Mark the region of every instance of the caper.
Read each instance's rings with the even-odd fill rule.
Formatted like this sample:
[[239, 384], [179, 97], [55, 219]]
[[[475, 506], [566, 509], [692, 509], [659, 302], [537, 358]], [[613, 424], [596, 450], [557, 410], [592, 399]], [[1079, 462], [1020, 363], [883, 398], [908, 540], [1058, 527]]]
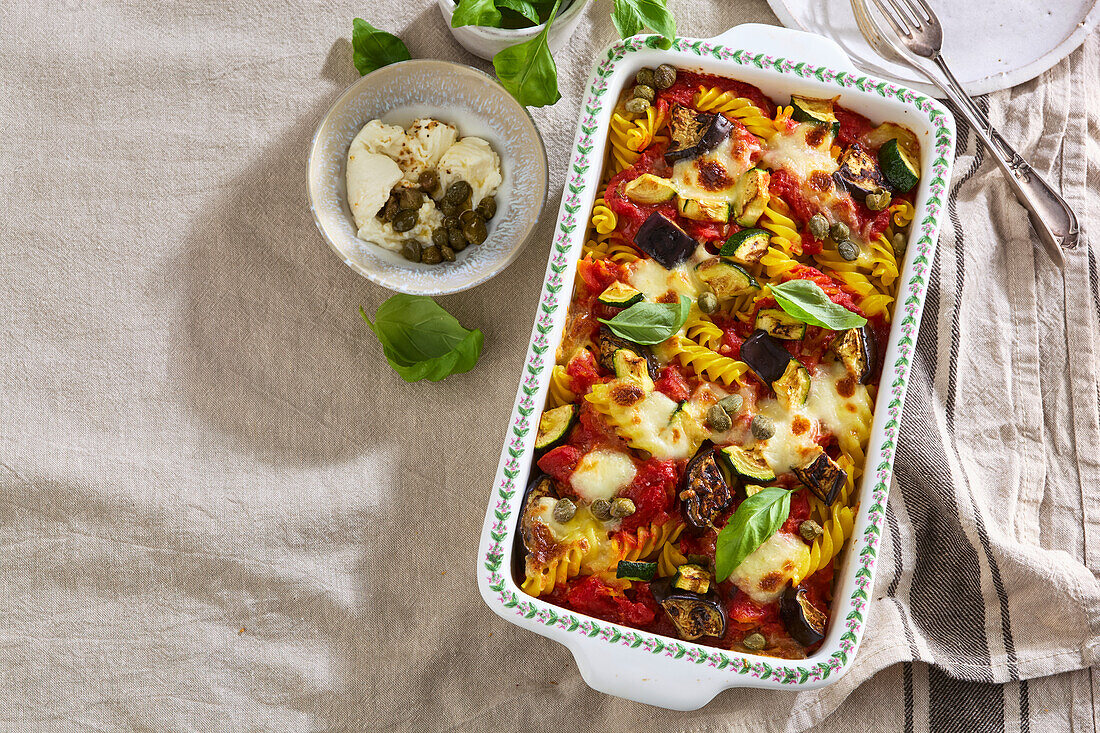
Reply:
[[449, 246], [457, 252], [461, 251], [466, 248], [468, 242], [463, 234], [460, 226], [447, 227], [448, 240]]
[[417, 209], [401, 209], [394, 217], [392, 223], [393, 229], [397, 232], [406, 232], [414, 228], [418, 221], [419, 214]]
[[653, 69], [649, 68], [642, 68], [637, 73], [635, 78], [637, 84], [655, 87], [655, 73]]
[[423, 200], [423, 193], [413, 188], [402, 188], [398, 196], [401, 209], [419, 209]]
[[635, 97], [628, 100], [625, 104], [625, 108], [628, 113], [640, 115], [645, 114], [646, 110], [650, 107], [650, 103], [646, 99]]
[[426, 169], [419, 174], [418, 183], [421, 189], [426, 192], [430, 193], [438, 187], [439, 183], [438, 173], [433, 169]]
[[457, 206], [461, 206], [469, 197], [472, 191], [470, 184], [462, 180], [457, 180], [448, 187], [443, 200], [448, 201]]
[[850, 235], [850, 231], [848, 226], [841, 222], [832, 225], [830, 229], [829, 234], [835, 241], [839, 242], [848, 239]]
[[598, 499], [592, 503], [591, 510], [594, 516], [601, 521], [608, 521], [611, 517], [611, 502], [606, 499]]
[[434, 245], [424, 248], [421, 258], [422, 263], [433, 265], [438, 264], [443, 260], [440, 248]]
[[574, 516], [576, 512], [576, 505], [570, 498], [561, 498], [555, 503], [552, 511], [552, 515], [555, 521], [561, 524], [569, 522]]
[[903, 232], [898, 232], [893, 235], [892, 243], [895, 256], [899, 257], [903, 255], [907, 246], [907, 241], [906, 236]]
[[668, 64], [661, 64], [656, 69], [654, 73], [655, 86], [659, 89], [666, 89], [670, 87], [675, 83], [677, 76], [676, 68]]
[[476, 210], [486, 221], [490, 220], [495, 216], [497, 209], [496, 201], [494, 196], [487, 196], [479, 202]]
[[466, 226], [470, 224], [475, 220], [477, 213], [471, 209], [466, 209], [459, 214], [458, 219], [460, 226]]
[[433, 230], [431, 234], [431, 239], [433, 244], [440, 247], [447, 246], [449, 239], [446, 229], [444, 227], [440, 227]]
[[748, 635], [743, 639], [742, 644], [745, 648], [755, 651], [762, 650], [766, 645], [766, 638], [759, 632]]
[[799, 526], [799, 533], [806, 542], [811, 543], [823, 534], [824, 531], [820, 524], [813, 520], [805, 520]]
[[623, 518], [632, 515], [636, 510], [634, 502], [630, 498], [620, 497], [615, 499], [611, 502], [610, 511], [611, 516], [617, 518]]
[[487, 237], [487, 229], [484, 219], [476, 214], [472, 221], [463, 224], [462, 228], [462, 232], [466, 240], [472, 244], [478, 245], [484, 242]]
[[445, 219], [451, 217], [456, 217], [460, 211], [459, 205], [451, 202], [445, 199], [443, 199], [438, 205], [439, 208]]
[[841, 257], [845, 260], [850, 262], [858, 259], [860, 252], [859, 248], [855, 243], [850, 240], [845, 240], [838, 243], [837, 250]]
[[890, 205], [891, 197], [890, 193], [882, 188], [878, 188], [875, 192], [868, 194], [865, 199], [865, 203], [868, 208], [873, 211], [881, 211], [885, 209]]
[[421, 245], [416, 239], [407, 239], [403, 241], [402, 246], [401, 253], [404, 258], [412, 262], [419, 262], [421, 259]]
[[743, 405], [744, 401], [743, 397], [737, 393], [726, 397], [719, 401], [718, 405], [722, 407], [731, 417], [740, 411]]
[[756, 440], [766, 440], [774, 436], [775, 430], [773, 421], [769, 418], [763, 415], [759, 415], [754, 416], [750, 424], [750, 432]]
[[399, 201], [396, 195], [391, 194], [378, 214], [379, 218], [384, 222], [391, 222], [400, 209]]
[[707, 291], [700, 295], [697, 302], [699, 309], [704, 313], [709, 314], [715, 312], [718, 308], [718, 300], [714, 293]]
[[715, 403], [708, 411], [706, 417], [707, 422], [712, 431], [719, 433], [728, 431], [732, 426], [732, 421], [729, 415], [721, 405]]
[[654, 102], [656, 94], [655, 89], [651, 86], [640, 84], [634, 87], [632, 97], [644, 99], [651, 104]]
[[450, 246], [444, 245], [440, 247], [440, 251], [444, 260], [450, 262], [454, 262], [456, 259], [456, 253]]
[[444, 216], [442, 220], [442, 227], [446, 229], [451, 227], [455, 227], [460, 226], [460, 223], [458, 215], [451, 215], [447, 216]]
[[819, 213], [812, 216], [807, 224], [811, 235], [816, 240], [823, 240], [828, 236], [830, 229], [828, 219], [823, 215]]

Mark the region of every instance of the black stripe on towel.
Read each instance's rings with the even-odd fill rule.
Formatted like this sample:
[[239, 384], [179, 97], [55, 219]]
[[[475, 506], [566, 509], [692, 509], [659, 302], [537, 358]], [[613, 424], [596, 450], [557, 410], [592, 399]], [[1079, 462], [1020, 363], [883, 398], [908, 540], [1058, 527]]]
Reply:
[[929, 678], [929, 733], [1002, 733], [1005, 729], [1004, 690], [1002, 684], [962, 681], [951, 677], [937, 667], [930, 667], [928, 672]]

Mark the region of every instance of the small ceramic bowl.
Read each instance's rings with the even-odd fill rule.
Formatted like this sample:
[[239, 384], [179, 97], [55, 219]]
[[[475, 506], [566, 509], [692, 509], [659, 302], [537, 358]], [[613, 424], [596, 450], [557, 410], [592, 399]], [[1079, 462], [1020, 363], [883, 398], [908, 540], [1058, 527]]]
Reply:
[[[500, 51], [507, 47], [532, 39], [542, 31], [543, 25], [528, 28], [514, 29], [506, 29], [476, 26], [451, 27], [451, 19], [456, 7], [456, 0], [437, 0], [445, 23], [455, 39], [468, 51], [486, 60], [491, 60]], [[563, 0], [563, 6], [548, 33], [548, 43], [552, 52], [560, 49], [577, 28], [583, 16], [582, 11], [589, 0]]]
[[[313, 217], [323, 237], [348, 266], [370, 280], [392, 290], [411, 294], [440, 295], [466, 290], [489, 279], [514, 261], [538, 220], [546, 201], [548, 180], [546, 154], [540, 134], [526, 109], [488, 75], [466, 66], [438, 60], [417, 59], [381, 67], [350, 86], [323, 117], [314, 136], [308, 162], [308, 189]], [[500, 156], [503, 180], [496, 194], [498, 214], [489, 222], [487, 241], [459, 252], [456, 261], [432, 265], [408, 262], [398, 254], [358, 238], [346, 191], [346, 163], [350, 144], [363, 125], [375, 118], [405, 127], [421, 117], [431, 117], [456, 126], [460, 136], [484, 137]]]

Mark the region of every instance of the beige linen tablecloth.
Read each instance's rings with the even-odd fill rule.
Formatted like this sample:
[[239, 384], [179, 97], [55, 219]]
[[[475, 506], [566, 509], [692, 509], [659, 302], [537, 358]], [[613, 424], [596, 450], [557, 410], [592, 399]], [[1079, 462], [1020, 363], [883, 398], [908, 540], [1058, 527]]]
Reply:
[[[500, 620], [480, 601], [474, 578], [478, 536], [537, 298], [581, 88], [595, 51], [613, 38], [606, 0], [599, 0], [559, 60], [563, 101], [536, 114], [552, 166], [551, 203], [520, 261], [487, 285], [441, 301], [464, 322], [485, 331], [485, 351], [475, 371], [437, 383], [404, 384], [389, 368], [356, 311], [372, 312], [388, 294], [343, 266], [317, 235], [308, 210], [304, 177], [308, 142], [320, 115], [356, 75], [347, 39], [356, 14], [402, 35], [413, 53], [485, 65], [454, 45], [431, 0], [270, 3], [244, 0], [160, 3], [113, 0], [8, 3], [0, 22], [0, 186], [4, 324], [0, 332], [0, 731], [798, 730], [824, 720], [819, 730], [1094, 730], [1100, 514], [1096, 380], [1097, 270], [1091, 247], [1069, 257], [1066, 282], [1032, 246], [1024, 215], [969, 134], [961, 133], [953, 204], [940, 246], [898, 458], [888, 534], [865, 642], [851, 673], [829, 689], [801, 694], [729, 691], [698, 713], [675, 713], [600, 695], [585, 687], [566, 649]], [[992, 119], [1068, 194], [1088, 232], [1098, 213], [1100, 45], [1095, 38], [1039, 80], [987, 99]], [[671, 0], [683, 34], [706, 37], [745, 21], [776, 22], [763, 1]]]

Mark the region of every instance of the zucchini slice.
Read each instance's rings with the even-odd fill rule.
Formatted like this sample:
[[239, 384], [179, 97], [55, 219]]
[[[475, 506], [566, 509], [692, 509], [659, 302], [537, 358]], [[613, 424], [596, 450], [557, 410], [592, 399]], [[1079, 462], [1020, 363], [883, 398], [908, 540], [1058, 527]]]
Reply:
[[755, 226], [770, 200], [770, 174], [765, 170], [753, 168], [741, 175], [734, 187], [734, 195], [735, 199], [732, 210], [738, 224], [745, 227]]
[[636, 304], [644, 299], [644, 295], [638, 290], [624, 283], [616, 281], [609, 286], [598, 298], [599, 302], [606, 306], [624, 308]]
[[678, 198], [677, 203], [678, 211], [682, 217], [694, 220], [724, 223], [729, 220], [730, 212], [730, 203], [723, 201]]
[[621, 560], [617, 564], [616, 577], [620, 579], [624, 579], [642, 582], [649, 582], [655, 577], [657, 570], [658, 562], [640, 562]]
[[776, 399], [783, 408], [788, 410], [805, 404], [809, 395], [811, 384], [811, 377], [808, 369], [796, 360], [792, 358], [782, 376], [771, 385], [776, 395]]
[[761, 456], [740, 446], [732, 445], [720, 448], [718, 454], [726, 468], [745, 482], [753, 484], [763, 484], [776, 480], [776, 474], [768, 465]]
[[833, 100], [792, 95], [790, 102], [792, 109], [792, 120], [800, 122], [831, 125], [834, 136], [839, 133], [840, 124], [835, 114]]
[[919, 166], [899, 144], [897, 139], [892, 139], [882, 145], [878, 154], [878, 162], [887, 181], [896, 189], [901, 192], [907, 192], [915, 186], [919, 179]]
[[716, 296], [720, 299], [727, 299], [759, 289], [759, 285], [749, 272], [739, 265], [726, 258], [720, 257], [714, 257], [699, 263], [695, 269], [696, 273], [701, 280], [710, 286]]
[[766, 230], [755, 228], [750, 228], [742, 230], [731, 235], [721, 249], [720, 254], [724, 257], [728, 257], [746, 265], [754, 264], [760, 260], [770, 245], [770, 234]]
[[576, 423], [579, 411], [576, 404], [566, 404], [544, 412], [540, 420], [535, 441], [535, 450], [544, 451], [556, 446], [563, 442], [571, 429]]
[[636, 203], [655, 204], [671, 200], [676, 194], [675, 188], [670, 180], [650, 173], [646, 173], [626, 183], [623, 188], [623, 194], [628, 198]]
[[786, 340], [798, 340], [804, 338], [806, 331], [806, 324], [791, 316], [781, 309], [762, 309], [756, 314], [755, 329], [763, 330], [773, 337]]
[[619, 348], [614, 353], [612, 359], [615, 374], [617, 379], [630, 380], [645, 383], [650, 378], [647, 359], [628, 348]]
[[705, 595], [709, 591], [711, 583], [711, 575], [706, 569], [696, 564], [680, 565], [671, 583], [672, 587], [681, 590]]

